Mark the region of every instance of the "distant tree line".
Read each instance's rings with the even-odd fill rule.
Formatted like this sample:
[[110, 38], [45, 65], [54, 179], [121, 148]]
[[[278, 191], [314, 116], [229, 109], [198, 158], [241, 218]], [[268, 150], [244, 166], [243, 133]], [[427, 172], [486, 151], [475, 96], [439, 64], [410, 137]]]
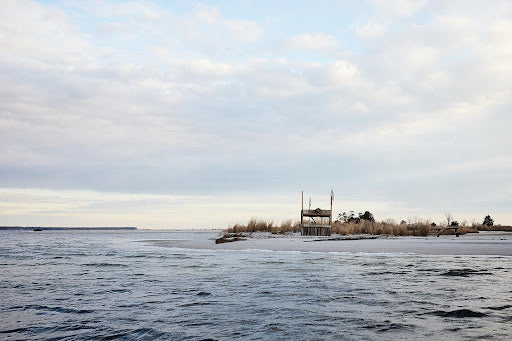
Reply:
[[[338, 216], [338, 221], [346, 223], [353, 223], [357, 224], [364, 220], [371, 222], [375, 222], [375, 219], [373, 215], [370, 211], [365, 211], [364, 213], [360, 213], [356, 214], [352, 209], [351, 211], [339, 213]], [[445, 213], [446, 222], [446, 226], [457, 227], [460, 225], [458, 221], [454, 219], [453, 215], [449, 213]], [[481, 225], [483, 226], [490, 227], [494, 226], [494, 221], [490, 215], [486, 215]], [[404, 219], [399, 223], [402, 225], [407, 223]], [[437, 226], [436, 222], [432, 222], [431, 225], [433, 227]], [[465, 224], [463, 221], [463, 227]]]
[[374, 216], [371, 212], [367, 211], [363, 213], [358, 213], [358, 215], [355, 214], [354, 211], [349, 211], [348, 213], [346, 212], [339, 213], [338, 217], [338, 221], [341, 221], [347, 223], [356, 223], [356, 224], [364, 220], [372, 222], [375, 222]]

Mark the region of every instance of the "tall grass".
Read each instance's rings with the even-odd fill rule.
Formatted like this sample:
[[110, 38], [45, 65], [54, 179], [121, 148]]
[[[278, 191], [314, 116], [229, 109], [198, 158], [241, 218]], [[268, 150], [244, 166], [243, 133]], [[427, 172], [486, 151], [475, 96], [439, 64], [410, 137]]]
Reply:
[[503, 231], [512, 232], [512, 226], [501, 225], [497, 225], [489, 226], [478, 224], [473, 224], [472, 226], [473, 228], [478, 230], [479, 231]]
[[[403, 236], [426, 236], [430, 234], [437, 234], [437, 227], [432, 227], [429, 221], [425, 220], [418, 219], [407, 224], [398, 224], [391, 220], [380, 222], [374, 222], [362, 220], [358, 223], [352, 222], [348, 223], [336, 221], [332, 225], [332, 233], [342, 235], [356, 235], [361, 234], [380, 235]], [[283, 221], [280, 225], [276, 225], [271, 221], [267, 221], [262, 219], [252, 218], [246, 225], [236, 224], [225, 230], [226, 233], [240, 233], [267, 232], [275, 234], [296, 233], [301, 231], [301, 226], [299, 222], [292, 222], [292, 220]], [[459, 234], [478, 232], [475, 226], [463, 226], [459, 228]], [[454, 234], [456, 232], [448, 230], [443, 232], [443, 234]]]
[[358, 223], [349, 223], [335, 222], [332, 227], [332, 232], [341, 235], [355, 235], [360, 234], [381, 235], [404, 236], [427, 236], [431, 230], [430, 224], [426, 223], [403, 224], [399, 224], [388, 222], [374, 222], [363, 220]]
[[292, 220], [288, 220], [284, 221], [279, 225], [274, 225], [273, 221], [266, 221], [262, 219], [251, 218], [246, 225], [236, 224], [228, 228], [225, 232], [230, 233], [239, 233], [244, 232], [248, 233], [259, 232], [269, 232], [275, 234], [280, 234], [296, 232], [300, 232], [301, 227], [299, 222], [292, 223]]

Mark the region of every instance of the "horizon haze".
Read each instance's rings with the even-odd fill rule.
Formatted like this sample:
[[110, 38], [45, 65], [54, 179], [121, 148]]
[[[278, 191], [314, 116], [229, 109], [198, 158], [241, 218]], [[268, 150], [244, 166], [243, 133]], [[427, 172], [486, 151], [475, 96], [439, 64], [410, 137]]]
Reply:
[[458, 222], [481, 223], [489, 213], [496, 224], [512, 225], [512, 115], [512, 1], [317, 1], [313, 2], [279, 1], [53, 1], [3, 0], [0, 7], [0, 225], [43, 226], [136, 226], [140, 228], [222, 228], [254, 217], [276, 221], [300, 219], [300, 194], [303, 189], [305, 206], [310, 196], [314, 207], [328, 207], [330, 190], [335, 190], [334, 218], [342, 211], [372, 212], [376, 219], [412, 220], [420, 218], [442, 223], [447, 212]]

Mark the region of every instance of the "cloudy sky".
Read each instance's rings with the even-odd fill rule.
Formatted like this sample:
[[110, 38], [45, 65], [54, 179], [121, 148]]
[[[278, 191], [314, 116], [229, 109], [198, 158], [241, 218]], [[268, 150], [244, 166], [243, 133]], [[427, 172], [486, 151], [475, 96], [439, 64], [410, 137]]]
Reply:
[[489, 213], [497, 223], [512, 224], [512, 3], [508, 1], [192, 1], [49, 1], [1, 0], [0, 11], [0, 225], [135, 226], [144, 228], [219, 227], [257, 217], [277, 221], [299, 218], [301, 189], [316, 207], [327, 207], [331, 188], [335, 193], [334, 212], [370, 210], [378, 220], [426, 218], [439, 222], [450, 212], [458, 221], [480, 221]]

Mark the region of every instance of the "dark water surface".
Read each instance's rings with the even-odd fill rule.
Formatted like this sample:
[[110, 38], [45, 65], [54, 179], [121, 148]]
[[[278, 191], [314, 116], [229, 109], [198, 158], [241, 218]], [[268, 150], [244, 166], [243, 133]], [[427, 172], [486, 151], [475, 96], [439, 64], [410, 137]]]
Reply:
[[[215, 238], [217, 232], [77, 232], [47, 231], [39, 232], [1, 231], [0, 237], [0, 340], [47, 339], [84, 339], [107, 340], [114, 339], [229, 340], [233, 339], [254, 340], [384, 340], [437, 339], [468, 340], [485, 339], [508, 340], [512, 338], [512, 256], [480, 255], [435, 255], [406, 253], [313, 252], [295, 251], [192, 249], [157, 246], [159, 241], [190, 239], [206, 240]], [[499, 247], [510, 247], [510, 242]]]

